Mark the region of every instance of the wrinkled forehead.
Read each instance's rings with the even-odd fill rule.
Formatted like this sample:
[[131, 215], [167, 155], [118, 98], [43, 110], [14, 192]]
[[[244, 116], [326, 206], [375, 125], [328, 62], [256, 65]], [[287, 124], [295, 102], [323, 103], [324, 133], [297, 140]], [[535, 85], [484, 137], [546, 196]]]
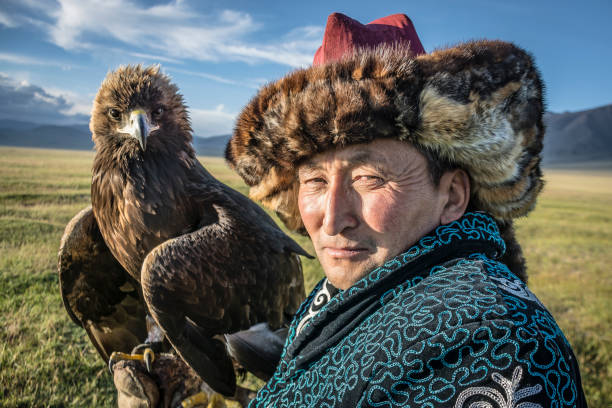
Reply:
[[426, 159], [411, 143], [389, 139], [378, 139], [370, 143], [364, 144], [355, 144], [343, 147], [333, 148], [313, 156], [299, 164], [298, 169], [298, 173], [311, 170], [323, 169], [331, 167], [344, 168], [350, 168], [362, 166], [372, 166], [388, 172], [397, 172], [411, 169], [412, 168], [426, 165]]

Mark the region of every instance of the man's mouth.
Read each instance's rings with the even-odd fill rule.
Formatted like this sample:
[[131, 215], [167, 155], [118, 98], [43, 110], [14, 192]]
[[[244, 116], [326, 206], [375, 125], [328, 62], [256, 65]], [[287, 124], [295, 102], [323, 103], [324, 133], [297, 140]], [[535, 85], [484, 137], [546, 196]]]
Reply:
[[348, 259], [358, 257], [368, 253], [368, 249], [363, 247], [324, 247], [324, 250], [327, 255], [333, 258]]

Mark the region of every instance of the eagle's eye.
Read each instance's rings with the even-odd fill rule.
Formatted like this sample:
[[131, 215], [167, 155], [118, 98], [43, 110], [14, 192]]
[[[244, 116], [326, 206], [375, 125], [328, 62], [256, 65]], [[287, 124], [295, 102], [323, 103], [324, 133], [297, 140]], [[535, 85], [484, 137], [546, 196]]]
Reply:
[[158, 106], [152, 113], [153, 117], [157, 119], [158, 118], [163, 114], [164, 110], [165, 109], [161, 106]]
[[121, 117], [121, 113], [118, 109], [114, 108], [110, 108], [108, 112], [109, 116], [114, 120], [119, 120]]

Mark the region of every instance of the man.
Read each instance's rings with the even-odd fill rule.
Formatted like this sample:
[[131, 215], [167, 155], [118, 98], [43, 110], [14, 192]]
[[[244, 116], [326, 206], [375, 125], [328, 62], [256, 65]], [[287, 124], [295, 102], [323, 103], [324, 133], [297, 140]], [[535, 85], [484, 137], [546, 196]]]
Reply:
[[338, 13], [329, 16], [323, 42], [311, 66], [264, 87], [242, 111], [225, 157], [251, 187], [251, 196], [276, 211], [290, 229], [309, 233], [326, 276], [315, 288], [293, 319], [277, 371], [249, 406], [256, 407], [310, 406], [315, 407], [398, 406], [429, 407], [547, 407], [586, 406], [576, 358], [552, 316], [526, 286], [524, 260], [513, 233], [512, 219], [529, 213], [542, 186], [539, 154], [542, 148], [542, 85], [530, 55], [509, 43], [484, 41], [468, 43], [426, 55], [408, 17], [396, 14], [364, 25]]

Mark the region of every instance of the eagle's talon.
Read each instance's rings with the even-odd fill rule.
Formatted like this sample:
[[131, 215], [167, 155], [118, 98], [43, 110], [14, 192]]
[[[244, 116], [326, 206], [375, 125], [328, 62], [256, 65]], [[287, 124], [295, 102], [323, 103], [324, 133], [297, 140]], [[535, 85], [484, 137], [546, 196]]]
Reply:
[[153, 341], [151, 342], [147, 341], [144, 343], [140, 344], [136, 346], [132, 349], [131, 354], [143, 354], [145, 349], [150, 348], [155, 353], [159, 353], [163, 352], [164, 348], [163, 342], [159, 341]]
[[113, 374], [113, 367], [114, 363], [120, 360], [131, 360], [144, 361], [148, 372], [150, 373], [152, 369], [152, 364], [155, 359], [155, 355], [152, 349], [146, 347], [143, 354], [129, 354], [121, 352], [113, 352], [110, 357], [108, 362], [109, 368], [110, 373]]
[[113, 366], [116, 361], [123, 359], [125, 359], [125, 356], [129, 356], [128, 354], [120, 352], [113, 352], [109, 358], [108, 363], [109, 370], [112, 376], [114, 374], [113, 370]]
[[151, 373], [152, 369], [152, 364], [155, 359], [155, 355], [152, 349], [151, 348], [147, 348], [144, 350], [143, 357], [147, 370], [147, 372]]

